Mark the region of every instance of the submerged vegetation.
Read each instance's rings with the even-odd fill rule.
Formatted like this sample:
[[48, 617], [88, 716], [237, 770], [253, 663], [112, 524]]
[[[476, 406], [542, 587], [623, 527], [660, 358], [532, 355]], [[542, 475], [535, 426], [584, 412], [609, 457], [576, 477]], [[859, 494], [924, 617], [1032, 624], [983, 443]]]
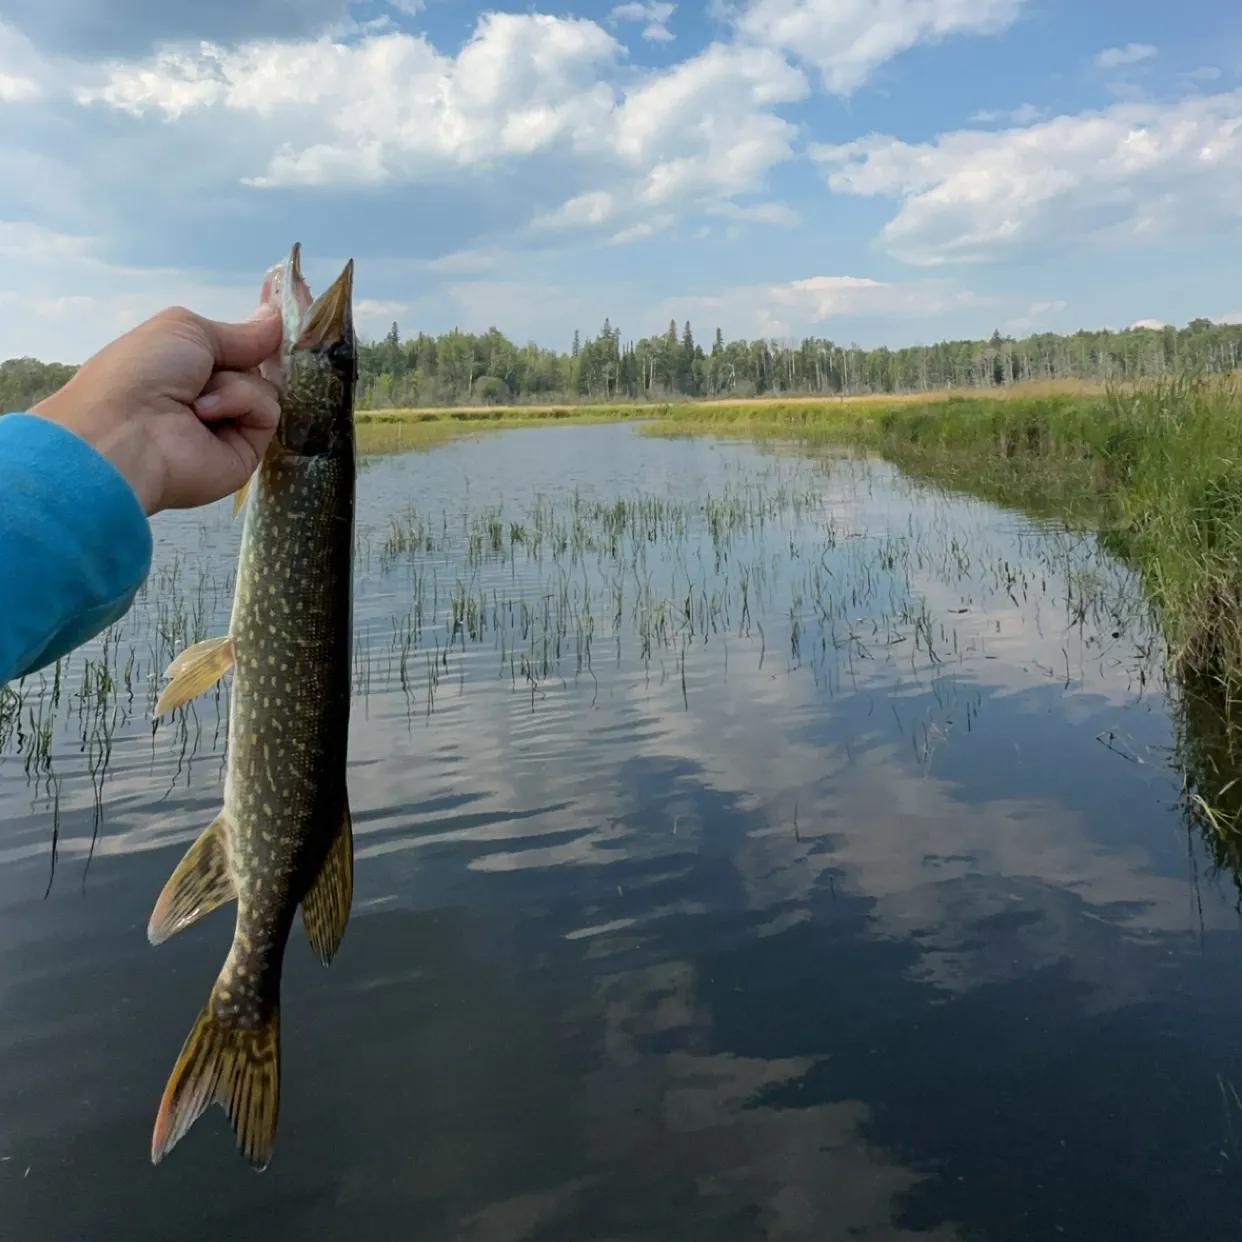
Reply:
[[1058, 396], [1005, 400], [954, 398], [938, 402], [821, 406], [746, 405], [674, 409], [660, 428], [740, 430], [853, 441], [879, 450], [915, 476], [1098, 530], [1107, 548], [1138, 567], [1151, 600], [1162, 616], [1171, 653], [1180, 673], [1216, 682], [1231, 700], [1242, 698], [1242, 400], [1232, 380], [1175, 378], [1092, 396]]

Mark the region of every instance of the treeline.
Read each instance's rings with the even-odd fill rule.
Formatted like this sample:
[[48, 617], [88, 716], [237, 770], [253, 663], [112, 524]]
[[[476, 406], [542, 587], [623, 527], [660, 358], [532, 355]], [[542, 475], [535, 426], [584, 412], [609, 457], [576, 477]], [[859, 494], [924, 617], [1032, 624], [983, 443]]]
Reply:
[[6, 360], [0, 364], [0, 413], [24, 411], [62, 386], [75, 373], [76, 367], [58, 363], [44, 363], [29, 357]]
[[[706, 348], [696, 340], [689, 322], [679, 331], [672, 321], [664, 334], [623, 343], [620, 330], [606, 320], [596, 338], [583, 341], [576, 331], [568, 353], [512, 342], [495, 328], [478, 335], [459, 331], [403, 338], [396, 323], [382, 340], [361, 345], [358, 402], [361, 408], [576, 401], [604, 402], [803, 394], [844, 395], [927, 391], [945, 387], [988, 388], [1032, 380], [1076, 379], [1101, 382], [1150, 379], [1170, 375], [1232, 372], [1242, 364], [1242, 324], [1218, 324], [1200, 317], [1182, 328], [1037, 334], [1017, 340], [995, 331], [990, 339], [954, 341], [895, 350], [867, 350], [811, 336], [796, 344], [773, 340], [725, 341], [719, 328]], [[73, 367], [23, 358], [0, 362], [0, 410], [25, 409], [56, 389], [73, 373]]]
[[623, 343], [619, 329], [606, 320], [597, 337], [584, 341], [576, 331], [570, 351], [564, 355], [532, 344], [517, 346], [494, 328], [478, 336], [456, 331], [435, 337], [423, 333], [403, 339], [395, 322], [384, 340], [362, 347], [359, 402], [372, 408], [574, 400], [599, 402], [802, 394], [840, 395], [926, 391], [944, 387], [985, 388], [1031, 380], [1072, 379], [1102, 381], [1150, 379], [1172, 374], [1229, 372], [1242, 364], [1242, 326], [1196, 319], [1183, 328], [1036, 334], [1019, 340], [995, 332], [990, 339], [944, 342], [929, 346], [869, 350], [812, 337], [795, 344], [771, 340], [725, 341], [719, 328], [706, 348], [698, 342], [688, 321], [680, 331], [672, 321], [664, 334]]

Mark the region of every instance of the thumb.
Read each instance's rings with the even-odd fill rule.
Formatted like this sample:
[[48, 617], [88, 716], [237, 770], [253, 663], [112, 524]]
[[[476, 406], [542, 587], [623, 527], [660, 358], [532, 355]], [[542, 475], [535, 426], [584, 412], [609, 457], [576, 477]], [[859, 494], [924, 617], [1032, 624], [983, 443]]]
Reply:
[[244, 323], [232, 323], [205, 319], [201, 321], [213, 354], [216, 368], [237, 371], [250, 370], [279, 351], [282, 337], [282, 317], [278, 309], [265, 303], [260, 305], [250, 320]]

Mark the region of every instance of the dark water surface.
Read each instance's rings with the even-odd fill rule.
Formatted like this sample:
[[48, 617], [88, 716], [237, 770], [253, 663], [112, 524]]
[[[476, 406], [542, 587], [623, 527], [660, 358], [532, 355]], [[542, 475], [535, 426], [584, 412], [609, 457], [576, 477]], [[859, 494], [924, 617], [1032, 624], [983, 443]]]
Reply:
[[[166, 1077], [227, 950], [233, 913], [219, 911], [157, 950], [145, 942], [145, 923], [164, 880], [220, 804], [226, 689], [153, 728], [146, 716], [172, 651], [226, 625], [238, 534], [227, 507], [159, 519], [157, 565], [146, 593], [124, 624], [7, 708], [0, 809], [0, 1238], [26, 1242], [364, 1238], [475, 1242], [908, 1239], [1223, 1239], [1242, 1236], [1242, 955], [1233, 876], [1214, 874], [1186, 820], [1160, 649], [1132, 578], [1083, 539], [905, 481], [891, 466], [737, 442], [646, 438], [631, 427], [519, 430], [368, 463], [360, 475], [356, 677], [349, 773], [358, 854], [355, 912], [338, 960], [324, 971], [294, 927], [283, 990], [283, 1097], [275, 1160], [262, 1176], [243, 1165], [221, 1110], [209, 1111], [159, 1169], [148, 1162], [151, 1125]], [[59, 859], [47, 898], [54, 821]]]

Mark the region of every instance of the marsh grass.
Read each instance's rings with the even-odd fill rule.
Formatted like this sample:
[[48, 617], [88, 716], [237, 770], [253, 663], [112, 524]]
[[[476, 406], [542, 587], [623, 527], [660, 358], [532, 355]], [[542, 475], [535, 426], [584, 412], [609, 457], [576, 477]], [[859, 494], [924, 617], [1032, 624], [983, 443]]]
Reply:
[[[947, 388], [918, 393], [801, 394], [754, 397], [719, 396], [672, 400], [592, 401], [585, 399], [573, 403], [464, 405], [366, 409], [357, 412], [357, 422], [470, 422], [619, 421], [671, 417], [719, 418], [728, 421], [780, 422], [789, 416], [788, 411], [807, 409], [811, 419], [823, 417], [826, 410], [855, 406], [925, 404], [955, 399], [979, 399], [979, 388]], [[1024, 382], [995, 389], [995, 400], [1103, 393], [1104, 385], [1085, 380], [1057, 379]]]

